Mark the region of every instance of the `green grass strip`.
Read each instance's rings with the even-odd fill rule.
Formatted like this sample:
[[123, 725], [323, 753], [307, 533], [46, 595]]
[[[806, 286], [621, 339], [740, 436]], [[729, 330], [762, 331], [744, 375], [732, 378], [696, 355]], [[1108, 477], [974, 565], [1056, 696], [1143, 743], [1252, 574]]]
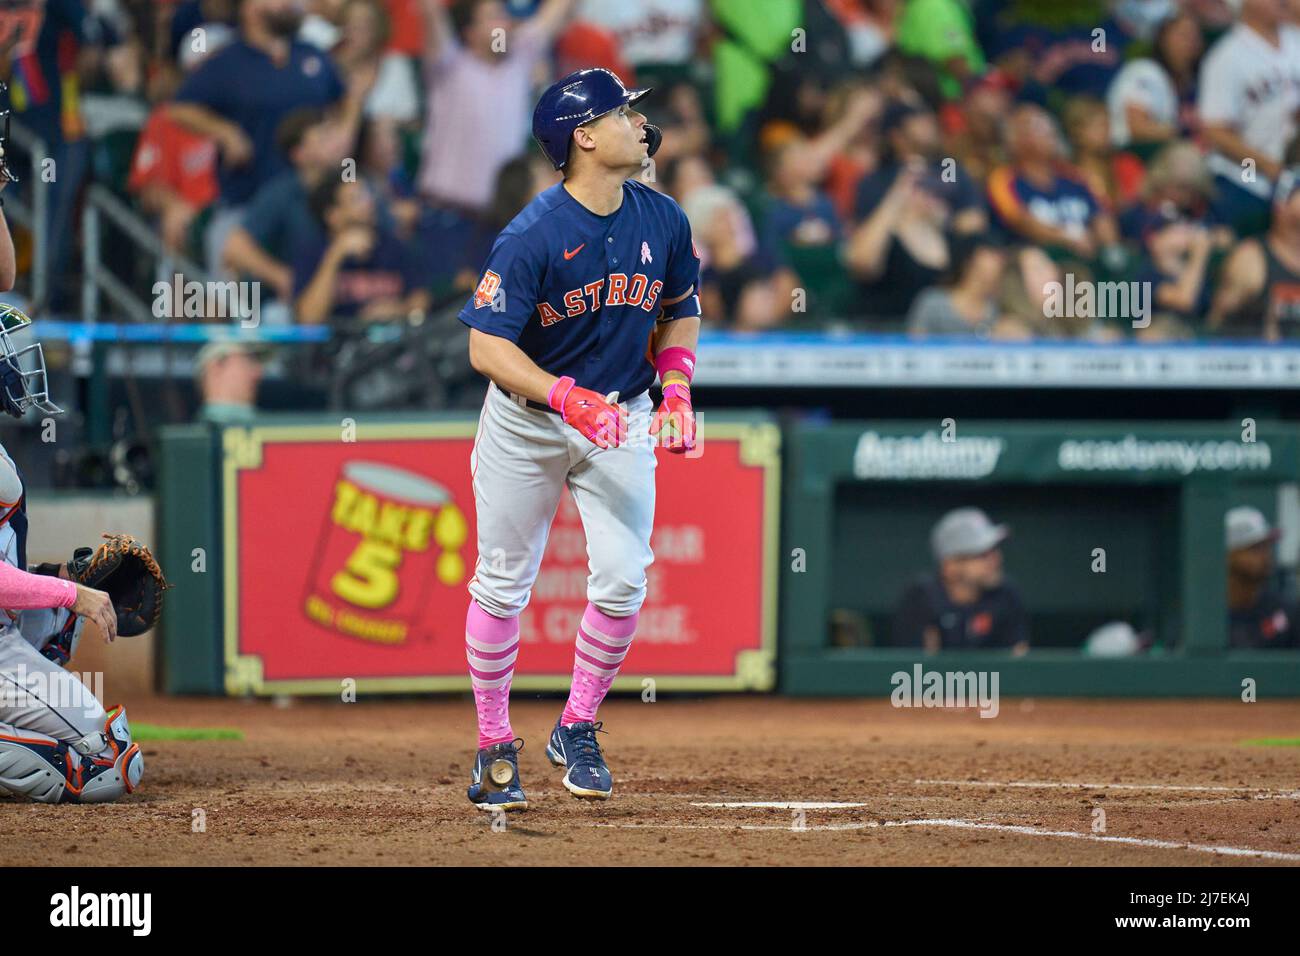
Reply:
[[132, 721], [130, 726], [133, 739], [137, 741], [196, 740], [244, 740], [244, 731], [232, 728], [174, 727], [144, 723], [139, 723]]
[[1268, 737], [1244, 741], [1243, 744], [1247, 746], [1286, 747], [1300, 747], [1300, 737]]

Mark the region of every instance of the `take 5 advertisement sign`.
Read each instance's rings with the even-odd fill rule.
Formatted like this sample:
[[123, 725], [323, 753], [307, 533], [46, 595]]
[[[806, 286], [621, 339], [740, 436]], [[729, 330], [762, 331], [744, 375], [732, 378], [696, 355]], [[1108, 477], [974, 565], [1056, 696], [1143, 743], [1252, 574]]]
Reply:
[[[440, 421], [420, 424], [284, 425], [228, 429], [223, 433], [224, 647], [226, 690], [232, 694], [321, 694], [469, 690], [464, 647], [464, 621], [477, 554], [470, 458], [475, 422]], [[774, 682], [779, 430], [763, 418], [716, 420], [702, 415], [703, 454], [689, 459], [658, 450], [654, 563], [634, 645], [614, 688], [639, 691], [648, 677], [661, 690], [768, 690]], [[521, 645], [513, 686], [533, 690], [568, 689], [576, 628], [586, 604], [587, 554], [582, 522], [570, 494], [564, 491], [531, 600], [520, 619]]]

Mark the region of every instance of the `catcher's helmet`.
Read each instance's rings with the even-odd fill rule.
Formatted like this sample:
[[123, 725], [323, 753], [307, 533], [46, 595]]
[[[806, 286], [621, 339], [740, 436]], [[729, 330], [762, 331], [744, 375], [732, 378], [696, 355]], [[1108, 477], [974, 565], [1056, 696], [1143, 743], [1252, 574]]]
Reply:
[[22, 311], [12, 304], [0, 303], [0, 410], [16, 418], [22, 418], [28, 408], [34, 407], [49, 414], [60, 414], [64, 411], [50, 400], [43, 349], [39, 341], [22, 348], [11, 340], [12, 335], [31, 328], [32, 320]]
[[[622, 106], [634, 104], [651, 92], [650, 88], [628, 90], [614, 72], [601, 68], [588, 68], [571, 73], [551, 85], [542, 95], [534, 111], [532, 130], [535, 138], [557, 170], [566, 166], [573, 130]], [[660, 130], [647, 124], [646, 131], [649, 154], [653, 155], [661, 139]]]

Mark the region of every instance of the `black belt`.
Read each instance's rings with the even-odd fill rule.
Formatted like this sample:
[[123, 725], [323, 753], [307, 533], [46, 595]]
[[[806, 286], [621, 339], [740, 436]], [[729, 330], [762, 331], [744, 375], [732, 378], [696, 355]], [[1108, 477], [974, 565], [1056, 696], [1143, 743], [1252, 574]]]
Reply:
[[[495, 382], [491, 382], [493, 386], [510, 400], [517, 404], [522, 404], [529, 408], [556, 414], [560, 414], [548, 404], [535, 401], [514, 393], [510, 393]], [[646, 392], [641, 392], [635, 397], [639, 397]], [[628, 400], [621, 399], [621, 403]]]
[[493, 386], [510, 400], [517, 404], [522, 404], [529, 408], [554, 414], [558, 414], [549, 404], [535, 401], [514, 393], [510, 393], [498, 384], [493, 382]]

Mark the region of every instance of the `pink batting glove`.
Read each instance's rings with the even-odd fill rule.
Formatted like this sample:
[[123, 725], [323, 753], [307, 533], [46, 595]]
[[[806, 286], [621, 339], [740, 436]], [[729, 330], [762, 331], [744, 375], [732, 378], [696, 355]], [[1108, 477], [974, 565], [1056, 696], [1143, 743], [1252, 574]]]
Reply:
[[673, 382], [663, 387], [663, 399], [652, 420], [649, 433], [660, 438], [660, 442], [670, 453], [681, 454], [694, 449], [696, 434], [696, 420], [694, 415], [689, 386], [680, 382]]

